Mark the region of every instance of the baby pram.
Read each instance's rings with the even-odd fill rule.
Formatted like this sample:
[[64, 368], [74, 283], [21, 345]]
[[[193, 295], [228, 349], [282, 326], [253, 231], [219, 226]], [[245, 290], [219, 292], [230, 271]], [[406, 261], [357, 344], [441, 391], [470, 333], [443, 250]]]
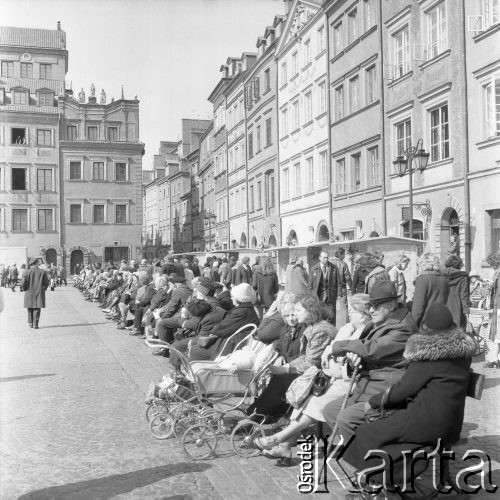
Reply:
[[[226, 340], [219, 356], [213, 361], [191, 361], [182, 353], [169, 344], [159, 340], [145, 340], [146, 344], [151, 347], [163, 347], [176, 352], [181, 362], [181, 369], [175, 377], [175, 382], [182, 390], [171, 391], [169, 405], [151, 418], [150, 427], [153, 435], [182, 437], [182, 445], [186, 454], [195, 461], [214, 456], [218, 441], [221, 436], [229, 437], [233, 448], [239, 455], [252, 456], [260, 452], [253, 445], [253, 439], [264, 434], [262, 427], [247, 419], [245, 410], [260, 391], [264, 374], [278, 356], [271, 345], [267, 345], [253, 338], [258, 326], [251, 324], [241, 328]], [[231, 354], [224, 354], [230, 341], [241, 337], [242, 331], [250, 331], [236, 346]]]

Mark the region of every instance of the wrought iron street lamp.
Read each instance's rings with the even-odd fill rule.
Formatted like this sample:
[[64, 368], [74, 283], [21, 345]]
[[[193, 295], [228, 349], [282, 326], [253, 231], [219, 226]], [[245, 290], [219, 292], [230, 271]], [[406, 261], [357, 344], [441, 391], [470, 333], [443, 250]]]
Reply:
[[397, 175], [402, 178], [408, 173], [409, 175], [409, 237], [413, 239], [413, 174], [417, 168], [422, 173], [426, 168], [429, 160], [430, 154], [423, 149], [423, 143], [422, 139], [419, 139], [416, 146], [410, 146], [400, 155], [393, 161], [394, 168]]
[[210, 212], [206, 212], [208, 213], [204, 216], [204, 220], [207, 221], [208, 221], [209, 231], [209, 244], [210, 250], [212, 246], [211, 239], [211, 221], [216, 219], [216, 215]]

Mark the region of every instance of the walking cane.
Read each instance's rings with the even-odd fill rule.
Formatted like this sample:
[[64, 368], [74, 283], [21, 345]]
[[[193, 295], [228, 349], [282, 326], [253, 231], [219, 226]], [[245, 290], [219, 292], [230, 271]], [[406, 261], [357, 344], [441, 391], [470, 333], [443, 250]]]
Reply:
[[[337, 420], [331, 434], [328, 440], [326, 451], [324, 456], [324, 460], [319, 473], [318, 477], [322, 476], [327, 460], [331, 452], [334, 447], [334, 441], [336, 434], [338, 430], [338, 425]], [[360, 370], [360, 366], [355, 367], [351, 377], [350, 383], [348, 389], [345, 394], [339, 412], [346, 408], [353, 386], [357, 379]], [[326, 477], [325, 479], [325, 488], [326, 486]]]

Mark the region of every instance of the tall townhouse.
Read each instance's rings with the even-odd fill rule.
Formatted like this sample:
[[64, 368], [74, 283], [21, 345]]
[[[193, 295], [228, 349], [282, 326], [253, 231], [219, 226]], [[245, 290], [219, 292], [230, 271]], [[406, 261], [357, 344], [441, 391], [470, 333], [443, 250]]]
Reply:
[[0, 28], [0, 246], [27, 247], [29, 256], [44, 255], [49, 263], [63, 264], [63, 249], [60, 199], [62, 179], [59, 158], [59, 120], [58, 101], [64, 90], [65, 75], [68, 67], [68, 53], [66, 49], [66, 36], [58, 24], [58, 30], [5, 27]]
[[[247, 194], [248, 190], [246, 172], [246, 139], [244, 89], [244, 81], [247, 71], [255, 64], [256, 54], [243, 53], [240, 59], [228, 59], [228, 70], [232, 79], [224, 91], [226, 98], [227, 166], [228, 199], [229, 205], [229, 234], [230, 248], [248, 248], [248, 241]], [[251, 147], [254, 152], [253, 135], [251, 132], [248, 137], [248, 155]], [[255, 138], [256, 142], [255, 146], [260, 147], [260, 136]], [[253, 89], [258, 92], [258, 87]]]
[[383, 148], [383, 121], [381, 77], [384, 62], [381, 47], [381, 28], [379, 20], [379, 2], [375, 0], [348, 1], [344, 0], [330, 0], [324, 7], [326, 14], [329, 33], [329, 64], [331, 164], [333, 171], [332, 234], [335, 240], [348, 240], [385, 234], [385, 219], [383, 211], [383, 173], [381, 168]]
[[62, 221], [64, 234], [66, 268], [73, 272], [76, 263], [84, 263], [105, 261], [118, 262], [122, 259], [139, 258], [141, 254], [142, 208], [142, 157], [145, 145], [139, 141], [139, 101], [135, 98], [130, 100], [122, 98], [108, 103], [105, 92], [101, 90], [98, 102], [93, 83], [87, 100], [82, 88], [76, 100], [70, 92], [59, 98], [60, 126], [60, 163], [63, 174], [62, 195], [64, 206]]
[[459, 240], [460, 256], [465, 257], [465, 208], [463, 184], [467, 169], [466, 98], [464, 62], [464, 1], [438, 0], [397, 0], [382, 3], [383, 51], [388, 57], [383, 69], [384, 94], [385, 166], [385, 197], [388, 235], [409, 236], [409, 174], [399, 177], [394, 170], [393, 161], [411, 146], [421, 146], [430, 156], [426, 171], [420, 172], [413, 164], [413, 237], [427, 240], [428, 247], [434, 250], [443, 260], [447, 258], [451, 234]]
[[144, 209], [143, 248], [144, 257], [148, 259], [163, 258], [171, 248], [170, 198], [170, 185], [165, 175], [167, 159], [167, 155], [177, 151], [178, 145], [178, 141], [161, 141], [158, 152], [153, 158], [153, 169], [148, 177], [149, 182], [143, 186]]
[[[200, 139], [200, 154], [198, 166], [197, 177], [199, 184], [199, 200], [198, 205], [199, 217], [202, 222], [201, 229], [199, 233], [200, 243], [200, 250], [204, 251], [213, 248], [215, 243], [215, 200], [214, 161], [213, 148], [214, 144], [213, 127], [213, 121]], [[194, 240], [198, 245], [198, 235]]]
[[166, 180], [170, 187], [170, 206], [172, 250], [177, 253], [192, 251], [192, 236], [190, 224], [191, 198], [191, 166], [187, 156], [199, 147], [200, 138], [211, 123], [207, 120], [182, 119], [182, 135], [176, 150], [166, 155]]
[[230, 83], [233, 76], [231, 73], [233, 65], [233, 59], [236, 65], [239, 61], [235, 58], [228, 58], [227, 63], [220, 68], [221, 78], [209, 96], [207, 100], [213, 104], [213, 140], [212, 144], [214, 169], [214, 212], [215, 218], [210, 219], [209, 225], [211, 231], [214, 224], [214, 242], [212, 247], [214, 250], [229, 249], [230, 245], [229, 237], [228, 208], [227, 163], [226, 157], [227, 149], [226, 112], [226, 97], [224, 91]]
[[487, 268], [486, 258], [489, 254], [500, 250], [500, 48], [500, 0], [478, 0], [478, 2], [464, 2], [466, 25], [468, 29], [465, 35], [468, 106], [467, 118], [469, 127], [468, 156], [469, 160], [468, 181], [464, 195], [470, 198], [471, 253], [471, 267], [485, 277], [492, 278], [493, 270]]
[[248, 146], [247, 172], [248, 198], [247, 206], [249, 247], [254, 249], [281, 246], [281, 226], [279, 204], [279, 189], [277, 99], [277, 74], [274, 53], [285, 20], [284, 16], [275, 16], [272, 26], [266, 28], [263, 36], [259, 37], [257, 42], [258, 54], [256, 64], [246, 73], [244, 83], [245, 89], [246, 131]]
[[199, 147], [188, 155], [186, 159], [189, 164], [190, 170], [190, 175], [191, 187], [188, 202], [190, 209], [188, 212], [187, 217], [186, 237], [189, 236], [188, 247], [191, 249], [188, 251], [202, 251], [202, 236], [204, 220], [203, 219], [200, 210], [200, 180], [198, 175], [200, 158], [200, 149]]
[[282, 226], [282, 242], [291, 245], [302, 245], [317, 241], [329, 241], [331, 228], [328, 156], [329, 120], [328, 116], [327, 73], [327, 51], [325, 17], [319, 0], [298, 1], [287, 2], [288, 11], [282, 34], [276, 49], [276, 56], [278, 76], [279, 150], [280, 180], [280, 206]]

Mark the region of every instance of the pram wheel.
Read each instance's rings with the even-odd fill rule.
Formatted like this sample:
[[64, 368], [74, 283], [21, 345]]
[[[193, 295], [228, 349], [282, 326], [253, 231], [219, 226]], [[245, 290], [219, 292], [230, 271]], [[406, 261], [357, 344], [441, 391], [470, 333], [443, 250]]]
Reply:
[[173, 435], [174, 431], [174, 420], [170, 413], [166, 412], [162, 412], [155, 415], [152, 419], [150, 423], [150, 429], [153, 436], [157, 439], [162, 440], [167, 439]]
[[169, 408], [168, 403], [165, 401], [157, 402], [159, 401], [152, 401], [148, 406], [146, 410], [146, 419], [149, 423], [156, 414], [164, 412], [168, 412]]
[[188, 428], [183, 435], [182, 442], [183, 448], [187, 456], [188, 456], [193, 460], [200, 460], [210, 458], [215, 455], [215, 450], [217, 446], [217, 438], [216, 431], [211, 426], [203, 424], [195, 424]]
[[174, 433], [176, 437], [182, 437], [186, 430], [197, 422], [197, 417], [199, 416], [199, 412], [195, 410], [185, 410], [175, 418], [174, 425]]
[[231, 435], [231, 443], [234, 450], [238, 455], [244, 458], [248, 458], [260, 455], [260, 451], [254, 444], [254, 440], [259, 437], [264, 437], [265, 433], [263, 427], [259, 424], [248, 419], [245, 419], [236, 425]]

